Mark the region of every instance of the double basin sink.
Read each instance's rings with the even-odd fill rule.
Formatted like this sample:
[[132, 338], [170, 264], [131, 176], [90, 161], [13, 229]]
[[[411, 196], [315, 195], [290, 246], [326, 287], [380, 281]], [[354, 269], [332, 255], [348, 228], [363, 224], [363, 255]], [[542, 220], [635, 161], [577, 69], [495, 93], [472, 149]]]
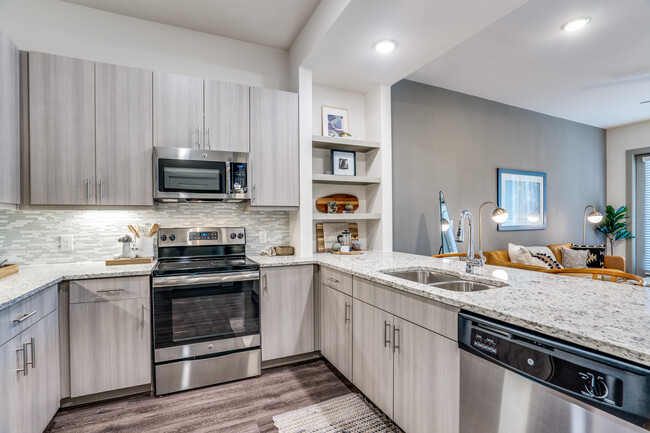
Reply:
[[409, 271], [403, 271], [383, 272], [384, 274], [395, 277], [447, 290], [459, 292], [473, 292], [491, 289], [497, 287], [477, 282], [464, 280], [456, 276], [443, 273], [425, 270], [411, 270]]

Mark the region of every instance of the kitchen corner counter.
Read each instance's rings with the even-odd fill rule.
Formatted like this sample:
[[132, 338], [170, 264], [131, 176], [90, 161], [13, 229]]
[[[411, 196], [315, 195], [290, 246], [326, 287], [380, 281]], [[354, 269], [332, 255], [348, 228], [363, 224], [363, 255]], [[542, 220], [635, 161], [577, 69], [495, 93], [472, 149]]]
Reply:
[[[404, 291], [544, 334], [562, 340], [590, 348], [638, 363], [650, 366], [650, 288], [520, 270], [490, 266], [478, 269], [475, 275], [465, 274], [465, 263], [454, 259], [442, 259], [396, 252], [370, 252], [354, 256], [344, 256], [321, 253], [305, 258], [289, 256], [253, 256], [249, 258], [264, 267], [315, 264], [325, 266]], [[477, 292], [454, 292], [385, 275], [383, 271], [408, 270], [425, 269], [454, 274], [463, 278], [503, 287]]]
[[86, 263], [58, 264], [28, 265], [20, 267], [18, 273], [0, 279], [0, 311], [59, 282], [66, 280], [136, 276], [146, 276], [150, 275], [155, 262], [149, 264], [112, 266], [106, 266], [104, 262], [88, 262]]

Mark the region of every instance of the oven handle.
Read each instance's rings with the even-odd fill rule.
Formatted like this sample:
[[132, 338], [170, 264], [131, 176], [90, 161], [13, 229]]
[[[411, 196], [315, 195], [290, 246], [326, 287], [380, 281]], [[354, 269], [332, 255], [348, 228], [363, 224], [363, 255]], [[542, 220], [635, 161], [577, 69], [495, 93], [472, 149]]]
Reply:
[[163, 277], [156, 277], [152, 279], [153, 288], [160, 287], [185, 286], [233, 282], [259, 280], [259, 271], [254, 272], [244, 272], [213, 274], [207, 274], [198, 276], [194, 275], [173, 276]]

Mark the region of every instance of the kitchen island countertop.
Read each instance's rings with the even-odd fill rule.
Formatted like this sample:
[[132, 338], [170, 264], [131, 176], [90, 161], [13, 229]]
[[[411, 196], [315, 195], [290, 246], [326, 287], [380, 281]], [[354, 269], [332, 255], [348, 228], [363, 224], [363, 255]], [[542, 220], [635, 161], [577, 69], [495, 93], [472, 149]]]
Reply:
[[[476, 275], [465, 274], [465, 263], [454, 259], [440, 259], [424, 256], [394, 252], [366, 252], [362, 255], [348, 256], [334, 255], [327, 253], [314, 254], [310, 259], [290, 256], [254, 256], [248, 257], [264, 267], [306, 264], [319, 264], [404, 291], [544, 334], [562, 340], [593, 349], [650, 367], [650, 288], [514, 269], [489, 266], [478, 268]], [[413, 269], [429, 269], [457, 275], [469, 279], [503, 287], [477, 292], [454, 292], [386, 275], [382, 271], [409, 270]]]

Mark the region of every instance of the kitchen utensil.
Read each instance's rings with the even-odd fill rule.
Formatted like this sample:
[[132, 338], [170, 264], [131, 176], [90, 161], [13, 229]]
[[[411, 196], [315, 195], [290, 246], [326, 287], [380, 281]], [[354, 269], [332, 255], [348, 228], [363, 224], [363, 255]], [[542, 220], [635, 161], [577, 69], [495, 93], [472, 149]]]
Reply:
[[317, 210], [324, 213], [328, 213], [328, 202], [337, 202], [337, 213], [343, 213], [347, 204], [352, 204], [352, 212], [359, 208], [359, 201], [357, 197], [353, 195], [347, 194], [334, 194], [328, 196], [322, 197], [316, 200], [316, 206]]
[[137, 257], [154, 257], [154, 245], [153, 238], [149, 237], [144, 237], [136, 239]]
[[351, 233], [348, 229], [345, 229], [341, 234], [337, 236], [337, 240], [341, 245], [341, 251], [345, 252], [349, 252], [352, 240]]
[[140, 238], [138, 230], [132, 225], [128, 225], [128, 229], [134, 234], [135, 238]]
[[130, 256], [132, 245], [132, 240], [131, 236], [127, 235], [120, 237], [118, 240], [119, 247], [121, 251], [120, 254], [116, 255], [114, 259], [125, 258], [131, 257]]
[[7, 259], [6, 259], [1, 262], [0, 263], [0, 268], [4, 267], [6, 262], [9, 260]]
[[147, 237], [153, 237], [157, 232], [159, 228], [159, 224], [155, 223], [156, 224], [153, 224], [148, 233]]

